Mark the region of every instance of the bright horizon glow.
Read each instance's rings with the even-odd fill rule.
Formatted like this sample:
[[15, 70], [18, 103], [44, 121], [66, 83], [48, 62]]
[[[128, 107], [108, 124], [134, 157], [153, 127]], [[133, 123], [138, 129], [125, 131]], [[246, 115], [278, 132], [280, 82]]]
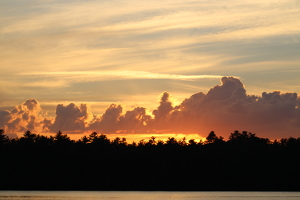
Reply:
[[[146, 134], [103, 134], [106, 135], [108, 139], [112, 140], [118, 137], [122, 139], [122, 138], [126, 138], [126, 142], [131, 145], [133, 142], [137, 143], [141, 141], [142, 140], [146, 142], [152, 137], [155, 137], [155, 140], [158, 141], [160, 140], [165, 142], [166, 141], [170, 138], [174, 138], [178, 141], [183, 139], [183, 137], [188, 144], [189, 140], [194, 139], [196, 143], [202, 141], [203, 143], [206, 139], [206, 136], [201, 136], [197, 134], [193, 134], [173, 133], [165, 133], [161, 134], [155, 133], [148, 133]], [[82, 133], [78, 134], [68, 134], [67, 132], [63, 132], [61, 133], [66, 134], [73, 140], [78, 140], [82, 138], [84, 136], [88, 137], [89, 135], [93, 133], [93, 132], [89, 131], [91, 132], [83, 134]], [[41, 134], [47, 136], [53, 136], [53, 137], [57, 134], [55, 133], [49, 133], [45, 134]], [[24, 134], [20, 133], [16, 135], [19, 137], [22, 137], [23, 135]], [[100, 135], [102, 134], [96, 131], [96, 132]], [[34, 134], [38, 134], [40, 133], [36, 133]]]

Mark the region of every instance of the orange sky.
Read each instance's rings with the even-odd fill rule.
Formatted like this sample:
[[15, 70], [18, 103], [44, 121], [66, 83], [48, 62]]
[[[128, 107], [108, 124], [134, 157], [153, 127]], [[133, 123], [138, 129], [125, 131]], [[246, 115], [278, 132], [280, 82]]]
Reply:
[[[56, 132], [60, 130], [74, 132], [96, 131], [111, 134], [119, 130], [133, 131], [143, 133], [167, 130], [171, 133], [197, 134], [204, 138], [212, 129], [226, 138], [234, 130], [245, 130], [256, 133], [260, 136], [274, 138], [286, 136], [299, 136], [299, 117], [300, 67], [300, 5], [298, 0], [276, 0], [258, 1], [218, 0], [214, 1], [200, 0], [178, 0], [174, 1], [160, 0], [105, 1], [93, 0], [62, 1], [58, 0], [33, 0], [29, 1], [11, 0], [0, 2], [0, 69], [1, 73], [0, 88], [0, 128], [4, 128], [7, 133], [22, 133], [27, 130], [42, 133]], [[227, 81], [219, 81], [224, 77], [234, 77]]]
[[28, 130], [37, 133], [57, 133], [59, 130], [70, 135], [74, 134], [78, 138], [84, 134], [90, 134], [95, 131], [100, 134], [105, 134], [109, 137], [126, 137], [130, 141], [150, 138], [152, 136], [165, 139], [169, 137], [183, 138], [200, 140], [206, 137], [210, 131], [215, 131], [217, 135], [222, 136], [226, 139], [234, 130], [254, 132], [260, 137], [266, 137], [273, 139], [293, 136], [294, 137], [299, 136], [300, 118], [300, 99], [297, 93], [282, 93], [279, 91], [274, 91], [269, 93], [263, 92], [261, 96], [248, 95], [244, 85], [239, 78], [231, 77], [221, 77], [221, 84], [212, 87], [207, 93], [199, 92], [194, 94], [180, 102], [174, 98], [167, 92], [163, 92], [160, 97], [157, 107], [150, 112], [146, 107], [136, 106], [129, 109], [124, 109], [122, 105], [112, 104], [108, 107], [102, 115], [95, 115], [89, 104], [57, 104], [55, 117], [48, 116], [47, 113], [36, 99], [29, 99], [27, 100], [10, 111], [1, 111], [1, 124], [7, 134], [21, 134]]

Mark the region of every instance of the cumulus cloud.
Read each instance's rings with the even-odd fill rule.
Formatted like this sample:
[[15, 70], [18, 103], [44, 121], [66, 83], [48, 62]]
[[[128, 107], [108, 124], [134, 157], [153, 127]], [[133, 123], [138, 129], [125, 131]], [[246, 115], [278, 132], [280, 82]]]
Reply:
[[[186, 128], [186, 130], [197, 131], [201, 133], [215, 130], [223, 134], [230, 133], [233, 129], [246, 130], [256, 132], [267, 137], [277, 137], [295, 135], [300, 134], [297, 129], [297, 124], [299, 127], [299, 99], [296, 93], [287, 93], [281, 94], [280, 91], [276, 91], [269, 93], [263, 92], [261, 96], [247, 95], [245, 88], [239, 79], [231, 77], [223, 77], [221, 80], [222, 85], [218, 85], [210, 89], [207, 94], [199, 93], [193, 95], [189, 98], [185, 99], [178, 108], [180, 112], [173, 112], [174, 117], [176, 120], [181, 122], [178, 127], [177, 123], [172, 125], [178, 129]], [[170, 124], [175, 120], [171, 118]]]
[[88, 125], [88, 123], [92, 120], [93, 116], [93, 115], [90, 108], [87, 104], [82, 104], [78, 106], [73, 103], [68, 104], [70, 105], [65, 106], [62, 104], [57, 105], [56, 110], [56, 115], [55, 120], [53, 124], [49, 124], [52, 132], [55, 132], [59, 130], [64, 131], [72, 131], [85, 130], [85, 129]]
[[102, 116], [103, 117], [97, 118], [96, 117], [94, 121], [91, 125], [90, 128], [98, 130], [100, 130], [103, 132], [114, 132], [118, 130], [117, 125], [120, 119], [121, 114], [123, 109], [121, 106], [122, 105], [111, 104], [109, 107]]
[[28, 130], [38, 132], [45, 132], [49, 131], [48, 127], [43, 125], [48, 120], [51, 124], [51, 119], [46, 119], [45, 117], [45, 113], [43, 113], [39, 103], [36, 99], [28, 99], [23, 103], [14, 107], [11, 111], [0, 111], [0, 128], [2, 128], [8, 133], [13, 133], [24, 132]]
[[282, 93], [279, 91], [267, 92], [263, 92], [261, 96], [249, 95], [246, 91], [245, 87], [239, 79], [234, 77], [221, 77], [221, 84], [213, 87], [206, 94], [202, 92], [197, 93], [184, 100], [178, 105], [173, 105], [171, 93], [165, 92], [162, 93], [157, 109], [153, 110], [152, 115], [143, 107], [135, 107], [130, 110], [124, 111], [122, 105], [111, 104], [107, 109], [102, 116], [94, 116], [90, 108], [87, 104], [75, 105], [73, 102], [65, 106], [61, 104], [57, 105], [55, 121], [42, 116], [43, 112], [38, 101], [34, 99], [30, 99], [10, 111], [0, 111], [0, 126], [5, 127], [5, 131], [10, 133], [29, 130], [45, 132], [49, 131], [53, 132], [62, 131], [74, 132], [95, 131], [107, 134], [114, 133], [173, 133], [198, 134], [205, 137], [212, 130], [225, 137], [235, 130], [245, 130], [256, 133], [262, 137], [267, 137], [272, 139], [292, 136], [299, 137], [300, 117], [300, 99], [296, 93]]
[[123, 130], [131, 132], [141, 132], [145, 131], [145, 129], [150, 121], [151, 121], [151, 116], [146, 114], [146, 108], [142, 107], [136, 107], [131, 111], [127, 111], [124, 115], [120, 117], [120, 123], [119, 121], [120, 127], [120, 129]]
[[147, 123], [151, 120], [151, 116], [146, 114], [146, 108], [140, 107], [133, 108], [133, 110], [126, 111], [124, 115], [123, 110], [123, 109], [121, 105], [111, 104], [109, 107], [102, 116], [98, 118], [96, 117], [93, 122], [94, 123], [91, 123], [88, 129], [93, 130], [97, 130], [103, 133], [129, 133], [144, 132], [146, 131]]
[[157, 132], [170, 133], [197, 133], [205, 136], [209, 131], [214, 130], [225, 136], [229, 135], [234, 129], [252, 131], [266, 137], [275, 138], [299, 134], [298, 131], [300, 118], [299, 103], [300, 101], [296, 93], [283, 93], [276, 91], [269, 93], [263, 91], [262, 96], [247, 95], [244, 84], [238, 78], [230, 77], [222, 77], [221, 84], [213, 87], [205, 94], [201, 92], [195, 94], [181, 102], [179, 106], [174, 106], [171, 99], [171, 94], [167, 92], [162, 93], [159, 105], [153, 112], [151, 116], [145, 114], [145, 108], [136, 108], [132, 111], [128, 111], [123, 115], [121, 106], [112, 105], [107, 110], [100, 120], [98, 120], [98, 127], [93, 127], [107, 132], [121, 130], [125, 131], [140, 130], [152, 133]]
[[153, 113], [155, 117], [156, 121], [161, 121], [159, 120], [165, 121], [170, 112], [173, 110], [172, 102], [170, 100], [170, 94], [168, 92], [164, 92], [162, 95], [159, 107], [155, 110], [154, 109]]

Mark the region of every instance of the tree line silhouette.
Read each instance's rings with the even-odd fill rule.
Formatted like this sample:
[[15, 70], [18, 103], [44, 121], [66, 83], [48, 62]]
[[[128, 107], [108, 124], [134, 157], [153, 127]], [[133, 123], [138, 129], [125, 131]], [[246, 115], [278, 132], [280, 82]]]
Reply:
[[108, 139], [106, 135], [93, 133], [76, 141], [60, 131], [54, 136], [44, 136], [27, 131], [21, 138], [10, 138], [5, 135], [4, 131], [0, 129], [0, 157], [1, 161], [0, 168], [1, 175], [0, 182], [0, 189], [5, 190], [149, 190], [168, 191], [172, 190], [193, 191], [221, 190], [226, 191], [300, 191], [300, 138], [284, 138], [272, 141], [267, 138], [261, 138], [250, 132], [245, 131], [241, 132], [237, 131], [232, 132], [226, 142], [223, 137], [218, 137], [212, 130], [204, 141], [197, 142], [193, 139], [188, 141], [184, 138], [178, 140], [171, 136], [167, 141], [158, 140], [154, 137], [137, 142], [127, 143], [126, 138]]

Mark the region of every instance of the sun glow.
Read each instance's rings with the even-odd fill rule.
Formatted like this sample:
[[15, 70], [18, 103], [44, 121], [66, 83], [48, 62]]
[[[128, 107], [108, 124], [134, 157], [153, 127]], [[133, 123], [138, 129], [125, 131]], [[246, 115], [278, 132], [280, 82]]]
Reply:
[[[155, 141], [160, 141], [158, 140], [164, 141], [164, 142], [168, 140], [168, 138], [174, 138], [178, 141], [182, 140], [184, 138], [187, 143], [190, 141], [188, 140], [194, 139], [195, 141], [196, 142], [203, 141], [207, 140], [203, 137], [198, 134], [194, 134], [174, 133], [157, 133], [133, 134], [124, 134], [116, 133], [114, 134], [107, 134], [106, 136], [111, 140], [115, 139], [117, 137], [122, 138], [126, 138], [126, 142], [130, 144], [133, 142], [137, 143], [142, 140], [145, 142], [150, 141], [148, 140], [152, 137], [155, 137]], [[76, 140], [80, 139], [83, 135], [81, 134], [77, 134], [71, 135], [72, 134], [68, 135], [73, 139]], [[88, 136], [88, 134], [86, 134], [84, 135]]]

